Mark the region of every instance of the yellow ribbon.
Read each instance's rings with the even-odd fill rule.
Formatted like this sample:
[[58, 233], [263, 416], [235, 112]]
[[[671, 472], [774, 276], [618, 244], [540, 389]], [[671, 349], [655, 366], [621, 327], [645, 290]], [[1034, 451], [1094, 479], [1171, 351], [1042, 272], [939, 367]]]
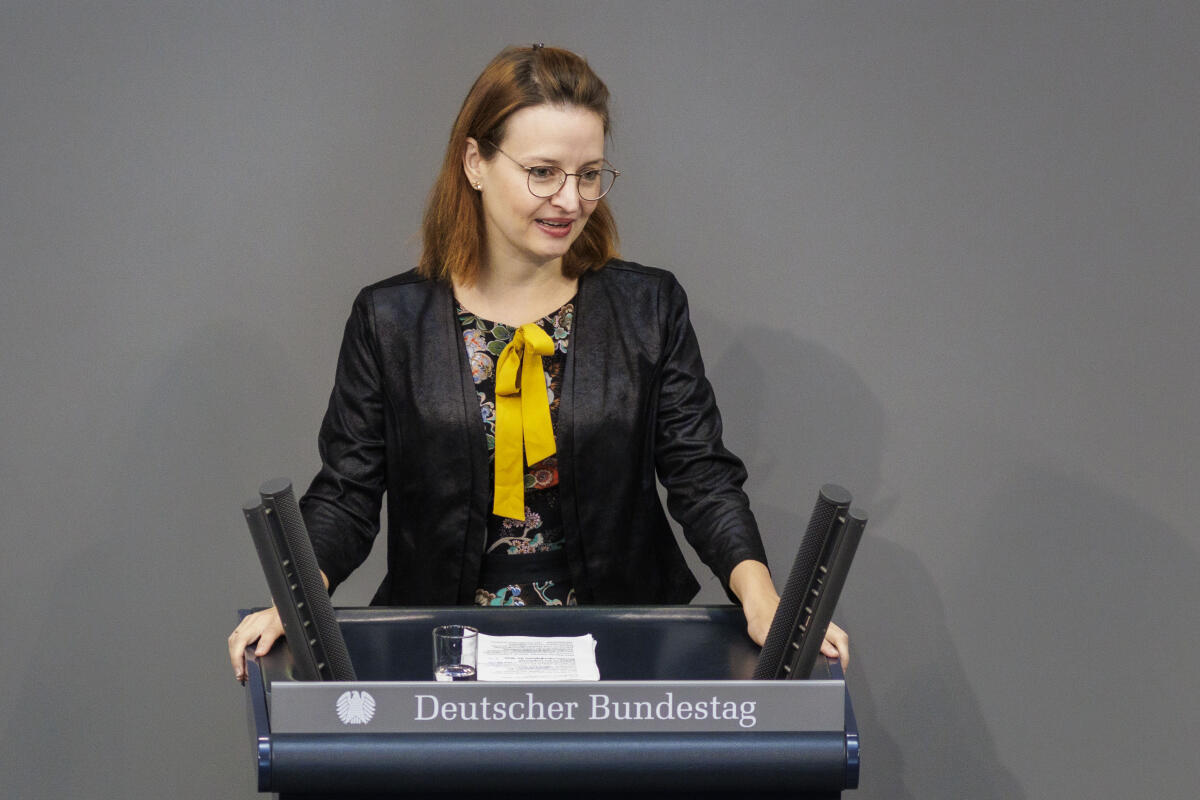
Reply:
[[496, 374], [495, 481], [493, 513], [502, 517], [525, 520], [522, 445], [528, 465], [536, 464], [556, 452], [542, 357], [552, 355], [555, 349], [553, 341], [537, 324], [522, 325], [499, 356]]

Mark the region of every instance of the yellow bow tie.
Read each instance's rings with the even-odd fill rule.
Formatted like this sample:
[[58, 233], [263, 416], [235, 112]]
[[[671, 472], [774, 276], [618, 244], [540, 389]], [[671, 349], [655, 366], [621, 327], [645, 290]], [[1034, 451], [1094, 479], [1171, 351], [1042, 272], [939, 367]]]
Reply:
[[551, 421], [542, 357], [552, 355], [556, 349], [552, 340], [537, 324], [522, 325], [499, 356], [496, 373], [495, 484], [493, 513], [502, 517], [525, 520], [522, 445], [527, 464], [533, 465], [554, 454], [556, 449]]

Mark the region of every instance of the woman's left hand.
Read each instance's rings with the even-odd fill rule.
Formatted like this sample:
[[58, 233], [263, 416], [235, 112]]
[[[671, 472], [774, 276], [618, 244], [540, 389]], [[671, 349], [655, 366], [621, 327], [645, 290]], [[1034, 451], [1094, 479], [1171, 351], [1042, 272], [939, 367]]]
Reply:
[[[779, 603], [779, 598], [765, 564], [747, 560], [739, 563], [730, 574], [730, 587], [742, 603], [747, 622], [747, 634], [760, 646], [764, 644]], [[831, 621], [826, 632], [820, 653], [831, 658], [839, 658], [844, 670], [849, 664], [849, 640], [845, 631]]]
[[[827, 629], [821, 647], [822, 656], [840, 659], [843, 670], [847, 668], [849, 661], [849, 641], [848, 634], [836, 624], [831, 622]], [[751, 638], [760, 646], [764, 643], [774, 616], [773, 608], [768, 615], [765, 611], [752, 615], [750, 608], [745, 608], [747, 616], [747, 631]], [[778, 601], [773, 605], [777, 607]]]
[[765, 564], [750, 559], [737, 564], [730, 574], [729, 583], [731, 589], [741, 603], [747, 622], [747, 633], [756, 644], [762, 646], [767, 636], [780, 600]]

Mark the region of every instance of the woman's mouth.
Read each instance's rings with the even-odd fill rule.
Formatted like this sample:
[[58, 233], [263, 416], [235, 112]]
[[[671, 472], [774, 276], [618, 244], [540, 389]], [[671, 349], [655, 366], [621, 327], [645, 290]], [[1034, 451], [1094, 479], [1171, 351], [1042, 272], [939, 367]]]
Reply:
[[570, 233], [573, 221], [571, 218], [541, 218], [535, 220], [540, 229], [549, 235], [560, 237], [565, 236]]

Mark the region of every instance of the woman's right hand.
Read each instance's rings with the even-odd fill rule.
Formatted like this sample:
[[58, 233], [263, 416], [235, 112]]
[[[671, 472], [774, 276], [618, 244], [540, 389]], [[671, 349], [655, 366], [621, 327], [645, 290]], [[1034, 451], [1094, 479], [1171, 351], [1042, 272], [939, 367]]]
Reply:
[[230, 657], [236, 679], [244, 684], [247, 677], [245, 661], [245, 649], [251, 644], [257, 641], [255, 656], [262, 656], [268, 653], [276, 641], [285, 634], [279, 612], [272, 607], [246, 616], [230, 635], [228, 640]]

